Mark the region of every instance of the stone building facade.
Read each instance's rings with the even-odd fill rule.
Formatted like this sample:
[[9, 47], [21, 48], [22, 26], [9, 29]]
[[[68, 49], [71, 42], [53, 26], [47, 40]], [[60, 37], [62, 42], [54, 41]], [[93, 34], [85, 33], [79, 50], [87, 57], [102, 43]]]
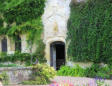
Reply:
[[42, 17], [44, 28], [44, 42], [46, 45], [46, 50], [45, 48], [46, 55], [45, 57], [47, 58], [47, 62], [56, 69], [57, 68], [61, 65], [65, 64], [66, 54], [66, 43], [65, 38], [66, 40], [67, 27], [67, 23], [70, 13], [70, 8], [69, 3], [70, 5], [71, 0], [47, 0], [44, 13]]
[[[44, 28], [44, 33], [43, 33], [44, 35], [43, 40], [46, 46], [45, 51], [45, 56], [47, 60], [47, 63], [52, 66], [56, 69], [58, 69], [61, 65], [65, 64], [66, 60], [66, 52], [67, 48], [66, 44], [66, 40], [67, 34], [66, 36], [67, 30], [67, 22], [69, 18], [70, 14], [70, 6], [71, 0], [46, 0], [44, 11], [44, 13], [42, 17], [42, 20]], [[4, 50], [6, 51], [5, 49], [2, 49], [3, 44], [5, 46], [7, 46], [4, 48], [7, 48], [7, 52], [9, 54], [10, 54], [14, 53], [16, 48], [16, 44], [10, 37], [0, 36], [0, 52], [2, 52]], [[21, 40], [20, 47], [21, 45], [21, 52], [24, 53], [30, 53], [30, 50], [26, 40], [26, 35], [24, 34], [23, 34], [19, 35], [19, 36]], [[72, 0], [72, 3], [80, 2], [82, 1], [86, 1], [84, 0]], [[36, 46], [34, 43], [32, 50], [32, 52], [35, 52], [35, 46]], [[3, 42], [5, 43], [2, 43]]]
[[[28, 53], [35, 52], [36, 48], [35, 46], [37, 45], [33, 44], [33, 46], [31, 47], [33, 47], [31, 51], [27, 42], [27, 39], [26, 34], [22, 34], [20, 35], [19, 36], [20, 41], [19, 44], [14, 41], [13, 38], [6, 36], [2, 35], [1, 37], [0, 35], [0, 52], [6, 52], [8, 54], [14, 54], [14, 53], [16, 50], [17, 45], [19, 48], [19, 49], [21, 52], [22, 53]], [[18, 46], [18, 45], [19, 45], [20, 46]]]

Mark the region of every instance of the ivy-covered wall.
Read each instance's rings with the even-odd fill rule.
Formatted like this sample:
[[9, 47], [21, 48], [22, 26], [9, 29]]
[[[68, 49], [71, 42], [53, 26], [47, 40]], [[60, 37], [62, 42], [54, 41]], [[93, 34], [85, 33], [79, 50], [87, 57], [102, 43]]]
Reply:
[[68, 55], [69, 59], [75, 62], [75, 61], [79, 61], [83, 62], [86, 61], [101, 62], [108, 63], [112, 63], [112, 0], [88, 0], [88, 2], [84, 3], [80, 3], [72, 4], [71, 7], [71, 13], [70, 18], [68, 22], [68, 34], [67, 41], [71, 43], [69, 45], [68, 48]]
[[[21, 40], [23, 41], [21, 44], [23, 46], [25, 46], [21, 48], [26, 48], [26, 41], [30, 47], [32, 48], [34, 47], [33, 44], [37, 45], [36, 46], [35, 57], [39, 59], [42, 58], [40, 59], [45, 59], [44, 56], [44, 48], [45, 46], [42, 40], [42, 37], [41, 37], [43, 30], [42, 20], [41, 17], [44, 11], [45, 3], [46, 0], [0, 0], [0, 37], [3, 36], [5, 36], [12, 39], [13, 37], [14, 42], [18, 42], [18, 36], [21, 36]], [[29, 60], [34, 57], [32, 56], [28, 56], [28, 60]], [[10, 58], [9, 59], [7, 55], [6, 58], [8, 58], [9, 61], [11, 61]], [[14, 57], [14, 60], [16, 60], [18, 59]], [[16, 51], [14, 55], [17, 55]], [[23, 36], [24, 34], [26, 37], [26, 38]], [[17, 57], [21, 59], [21, 55], [20, 57]], [[25, 40], [25, 43], [22, 43], [24, 42]], [[28, 62], [25, 60], [24, 60], [24, 61]], [[21, 49], [24, 50], [26, 49]], [[7, 44], [9, 44], [8, 42]], [[9, 50], [9, 47], [8, 48]]]
[[[46, 0], [0, 0], [0, 35], [7, 35], [13, 37], [15, 40], [17, 35], [27, 33], [27, 36], [28, 40], [32, 41], [33, 42], [36, 38], [36, 40], [40, 40], [41, 33], [43, 28], [41, 20], [41, 17], [44, 11], [45, 1]], [[5, 26], [4, 28], [4, 24], [6, 24]]]
[[45, 4], [45, 0], [7, 0], [3, 1], [5, 0], [0, 0], [0, 35], [4, 35], [12, 38], [16, 41], [18, 41], [17, 37], [20, 36], [22, 35], [20, 34], [26, 34], [27, 38], [26, 40], [28, 44], [33, 46], [34, 43], [36, 43], [38, 47], [38, 42], [41, 41], [41, 33], [42, 35], [43, 27], [41, 17], [44, 11]]

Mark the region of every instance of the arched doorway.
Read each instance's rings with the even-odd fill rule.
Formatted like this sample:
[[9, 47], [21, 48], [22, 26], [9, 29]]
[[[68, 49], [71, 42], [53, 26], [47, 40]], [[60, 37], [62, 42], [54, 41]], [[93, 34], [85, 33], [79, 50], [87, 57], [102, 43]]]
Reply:
[[51, 56], [50, 61], [50, 65], [52, 66], [57, 70], [61, 67], [59, 66], [65, 65], [65, 43], [58, 41], [56, 42], [54, 42], [50, 44], [50, 58]]

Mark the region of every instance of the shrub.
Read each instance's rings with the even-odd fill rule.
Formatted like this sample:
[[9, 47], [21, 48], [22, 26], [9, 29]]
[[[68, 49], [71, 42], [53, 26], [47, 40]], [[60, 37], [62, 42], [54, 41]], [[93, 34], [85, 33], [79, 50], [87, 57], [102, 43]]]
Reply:
[[98, 64], [94, 64], [90, 67], [86, 68], [85, 76], [90, 77], [96, 77], [96, 75], [97, 71], [101, 70], [99, 69], [100, 67]]
[[57, 71], [57, 75], [64, 76], [68, 76], [72, 73], [71, 72], [70, 70], [72, 69], [68, 66], [61, 66], [60, 70]]
[[102, 67], [98, 64], [93, 64], [92, 66], [85, 69], [80, 67], [79, 65], [75, 65], [74, 67], [64, 66], [61, 67], [60, 70], [57, 71], [57, 75], [62, 76], [73, 76], [78, 77], [76, 76], [81, 77], [89, 77], [96, 78], [94, 77], [104, 78], [102, 79], [107, 78], [108, 79], [112, 78], [112, 66], [106, 65], [108, 66]]
[[73, 66], [75, 67], [63, 66], [61, 67], [59, 71], [58, 69], [57, 75], [64, 76], [75, 76], [79, 77], [80, 75], [80, 77], [84, 76], [85, 72], [85, 69], [82, 68], [78, 65]]
[[102, 67], [101, 66], [97, 64], [93, 64], [91, 67], [86, 69], [85, 75], [88, 77], [92, 77], [96, 78], [94, 77], [106, 78], [110, 79], [112, 75], [112, 67], [107, 65], [108, 66]]
[[2, 81], [3, 77], [0, 73], [0, 81]]
[[29, 65], [31, 65], [31, 58], [32, 56], [34, 60], [34, 58], [38, 59], [39, 64], [40, 63], [42, 63], [46, 62], [46, 59], [43, 57], [38, 57], [41, 55], [36, 53], [32, 54], [26, 53], [15, 52], [15, 54], [12, 54], [8, 55], [4, 53], [1, 53], [0, 58], [0, 62], [6, 62], [11, 61], [9, 62], [14, 62], [18, 61], [23, 62], [28, 66]]
[[2, 72], [0, 75], [0, 79], [3, 83], [4, 85], [8, 85], [9, 83], [9, 78], [6, 72]]
[[46, 84], [50, 83], [50, 79], [54, 77], [56, 74], [56, 70], [55, 72], [54, 68], [51, 67], [46, 64], [38, 64], [34, 66], [33, 67], [33, 73], [31, 75], [29, 80], [27, 81], [22, 82], [22, 84], [23, 84], [27, 85], [25, 84], [32, 85], [39, 85]]

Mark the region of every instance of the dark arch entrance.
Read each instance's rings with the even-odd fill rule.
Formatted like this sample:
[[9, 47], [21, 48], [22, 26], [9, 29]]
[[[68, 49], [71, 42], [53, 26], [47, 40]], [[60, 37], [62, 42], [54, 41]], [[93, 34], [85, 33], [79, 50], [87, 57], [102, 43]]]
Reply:
[[65, 43], [58, 41], [56, 42], [51, 43], [50, 48], [50, 56], [51, 54], [50, 62], [51, 67], [52, 66], [57, 70], [61, 67], [59, 66], [65, 65]]

